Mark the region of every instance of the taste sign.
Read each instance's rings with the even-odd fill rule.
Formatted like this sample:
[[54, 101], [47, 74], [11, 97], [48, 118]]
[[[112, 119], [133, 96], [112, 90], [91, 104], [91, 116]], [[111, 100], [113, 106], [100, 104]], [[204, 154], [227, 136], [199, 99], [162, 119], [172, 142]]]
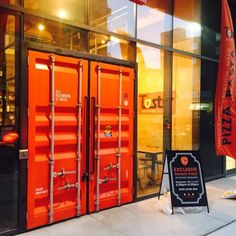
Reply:
[[207, 200], [205, 186], [201, 168], [200, 156], [198, 151], [167, 151], [166, 153], [168, 161], [169, 176], [170, 180], [171, 196], [172, 206], [175, 207], [204, 206], [207, 206]]
[[[141, 114], [151, 114], [153, 113], [161, 115], [163, 114], [164, 103], [166, 102], [164, 96], [162, 95], [164, 95], [162, 91], [155, 91], [157, 92], [149, 93], [141, 93], [139, 94], [138, 107], [138, 113]], [[176, 99], [176, 94], [174, 90], [172, 93], [171, 103], [172, 101], [172, 114], [175, 113]]]

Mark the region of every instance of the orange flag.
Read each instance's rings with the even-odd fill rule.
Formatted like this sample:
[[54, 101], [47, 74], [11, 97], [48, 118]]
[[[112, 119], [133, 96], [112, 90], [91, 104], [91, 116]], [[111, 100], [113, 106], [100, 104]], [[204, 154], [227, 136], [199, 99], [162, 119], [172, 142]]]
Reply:
[[222, 0], [221, 32], [220, 58], [219, 62], [217, 83], [216, 87], [215, 102], [214, 106], [215, 108], [215, 137], [216, 151], [217, 155], [226, 155], [232, 157], [236, 160], [236, 96], [235, 59], [235, 50], [234, 33], [233, 24], [230, 11], [227, 0]]

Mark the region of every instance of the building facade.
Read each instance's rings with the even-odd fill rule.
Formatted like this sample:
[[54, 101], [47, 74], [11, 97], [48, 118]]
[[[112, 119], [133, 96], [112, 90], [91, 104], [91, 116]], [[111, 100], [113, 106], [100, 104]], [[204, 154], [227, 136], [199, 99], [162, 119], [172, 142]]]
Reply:
[[[213, 104], [218, 65], [220, 38], [220, 22], [221, 0], [168, 0], [164, 1], [96, 0], [58, 0], [0, 0], [0, 7], [0, 192], [0, 234], [8, 235], [78, 216], [158, 195], [159, 191], [165, 150], [200, 150], [205, 179], [209, 180], [221, 177], [236, 171], [236, 163], [232, 158], [216, 156], [214, 145], [214, 117]], [[236, 16], [236, 2], [229, 0], [232, 16]]]

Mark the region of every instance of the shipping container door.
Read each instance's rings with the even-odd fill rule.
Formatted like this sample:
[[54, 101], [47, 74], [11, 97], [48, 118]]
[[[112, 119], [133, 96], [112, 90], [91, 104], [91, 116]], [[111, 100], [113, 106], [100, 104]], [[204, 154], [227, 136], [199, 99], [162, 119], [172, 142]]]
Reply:
[[91, 130], [90, 134], [89, 181], [89, 211], [92, 212], [130, 202], [133, 200], [133, 104], [134, 70], [131, 68], [95, 62], [90, 62], [90, 115], [90, 124]]
[[28, 229], [69, 218], [86, 213], [86, 182], [83, 182], [81, 176], [85, 173], [86, 165], [86, 147], [85, 143], [86, 129], [86, 100], [88, 85], [88, 65], [87, 61], [78, 59], [39, 52], [28, 51], [28, 102], [29, 114], [28, 121], [28, 146], [29, 150], [28, 171], [28, 183], [27, 212], [28, 216], [27, 225]]

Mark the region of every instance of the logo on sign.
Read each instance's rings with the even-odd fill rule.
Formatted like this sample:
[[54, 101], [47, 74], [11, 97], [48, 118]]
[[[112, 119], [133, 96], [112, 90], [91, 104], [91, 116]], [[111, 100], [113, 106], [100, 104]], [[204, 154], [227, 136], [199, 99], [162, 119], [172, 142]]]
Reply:
[[187, 156], [182, 156], [181, 159], [182, 166], [183, 165], [185, 166], [188, 165], [188, 157]]
[[111, 137], [112, 135], [112, 127], [110, 126], [106, 126], [104, 130], [104, 136], [107, 137]]
[[234, 38], [234, 32], [230, 30], [230, 28], [229, 27], [225, 27], [225, 31], [227, 39], [228, 38]]
[[71, 94], [62, 92], [61, 90], [56, 90], [56, 101], [63, 102], [67, 102], [70, 98], [71, 100]]

